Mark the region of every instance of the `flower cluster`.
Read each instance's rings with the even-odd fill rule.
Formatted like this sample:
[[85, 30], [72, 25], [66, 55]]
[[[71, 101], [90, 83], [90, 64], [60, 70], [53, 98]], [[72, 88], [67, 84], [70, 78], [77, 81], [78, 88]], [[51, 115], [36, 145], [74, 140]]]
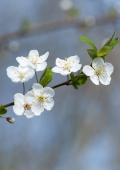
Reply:
[[[24, 112], [24, 116], [25, 114], [27, 118], [31, 118], [35, 115], [39, 115], [44, 111], [44, 107], [47, 110], [51, 110], [54, 105], [54, 102], [52, 98], [53, 97], [55, 93], [53, 89], [49, 87], [47, 87], [43, 88], [41, 84], [36, 83], [32, 85], [32, 90], [27, 92], [25, 95], [20, 93], [15, 94], [14, 97], [14, 102], [13, 111], [18, 115], [22, 115]], [[20, 82], [24, 83], [28, 81], [34, 76], [36, 72], [41, 71], [42, 71], [46, 68], [47, 64], [46, 62], [45, 62], [49, 55], [49, 52], [46, 52], [44, 55], [40, 56], [37, 50], [31, 50], [29, 53], [28, 57], [22, 57], [24, 56], [18, 57], [15, 59], [18, 61], [19, 65], [18, 67], [12, 66], [8, 67], [6, 71], [8, 76], [12, 81], [16, 83]]]
[[18, 115], [22, 115], [24, 112], [24, 116], [25, 114], [27, 118], [32, 118], [35, 114], [35, 116], [39, 116], [44, 110], [44, 107], [47, 110], [51, 110], [54, 105], [54, 100], [51, 98], [55, 95], [55, 91], [52, 88], [48, 87], [43, 88], [42, 85], [38, 84], [39, 83], [34, 83], [32, 87], [32, 90], [27, 92], [25, 96], [23, 94], [19, 93], [15, 94], [14, 97], [14, 103], [15, 105], [13, 107], [14, 112]]
[[[30, 50], [28, 57], [17, 57], [16, 60], [18, 61], [19, 65], [18, 67], [11, 66], [7, 68], [7, 74], [10, 79], [15, 83], [20, 82], [24, 83], [31, 79], [34, 75], [35, 73], [36, 75], [37, 83], [34, 83], [31, 90], [28, 91], [25, 95], [20, 93], [15, 94], [14, 97], [14, 102], [13, 111], [14, 111], [16, 115], [22, 115], [24, 114], [27, 118], [31, 118], [35, 116], [39, 116], [44, 110], [44, 109], [48, 110], [52, 109], [54, 105], [54, 101], [52, 97], [55, 95], [55, 90], [54, 92], [53, 88], [42, 86], [42, 84], [38, 83], [38, 80], [36, 72], [41, 71], [42, 71], [46, 68], [47, 64], [46, 62], [45, 62], [49, 55], [49, 52], [46, 52], [44, 55], [40, 56], [37, 50], [32, 50], [31, 52]], [[69, 79], [69, 73], [71, 76], [71, 81], [74, 81], [70, 84], [73, 85], [76, 89], [76, 86], [77, 85], [81, 85], [81, 82], [79, 82], [80, 78], [78, 75], [77, 79], [74, 77], [73, 72], [79, 72], [82, 69], [82, 70], [81, 74], [85, 77], [90, 76], [91, 81], [96, 85], [99, 85], [99, 80], [102, 84], [106, 85], [110, 84], [111, 78], [112, 77], [110, 77], [114, 69], [111, 63], [104, 63], [103, 59], [100, 57], [95, 58], [92, 62], [91, 65], [87, 65], [82, 68], [82, 66], [80, 63], [80, 59], [77, 55], [69, 57], [64, 60], [63, 60], [59, 58], [56, 59], [56, 66], [51, 69], [51, 72], [59, 73], [64, 76], [68, 76]], [[42, 78], [45, 84], [45, 80], [48, 80], [48, 84], [50, 80], [45, 79]], [[44, 72], [43, 76], [46, 73]], [[76, 85], [75, 84], [74, 84], [76, 81]], [[48, 74], [47, 77], [48, 79]], [[72, 78], [73, 75], [73, 80]]]

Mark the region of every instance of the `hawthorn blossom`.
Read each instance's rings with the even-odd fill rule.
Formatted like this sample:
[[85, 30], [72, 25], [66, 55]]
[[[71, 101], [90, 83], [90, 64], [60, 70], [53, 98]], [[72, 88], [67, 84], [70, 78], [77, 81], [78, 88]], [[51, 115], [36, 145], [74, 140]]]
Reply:
[[27, 67], [18, 66], [18, 67], [17, 67], [12, 66], [8, 67], [6, 71], [7, 71], [7, 75], [10, 79], [11, 78], [12, 81], [16, 83], [21, 82], [23, 83], [28, 81], [33, 77], [35, 73], [34, 70]]
[[111, 80], [111, 77], [110, 76], [113, 72], [114, 68], [112, 64], [110, 63], [104, 63], [103, 59], [99, 57], [98, 57], [94, 59], [92, 63], [92, 67], [88, 65], [87, 65], [83, 67], [83, 71], [88, 77], [89, 75], [91, 80], [95, 85], [99, 85], [99, 81], [104, 85], [109, 85]]
[[53, 108], [54, 104], [54, 100], [51, 98], [55, 95], [55, 91], [52, 88], [48, 87], [43, 88], [43, 86], [37, 83], [34, 83], [32, 87], [32, 91], [34, 99], [32, 103], [32, 107], [31, 108], [32, 112], [34, 112], [34, 115], [38, 116], [44, 111], [44, 107], [47, 110], [51, 110]]
[[56, 65], [58, 65], [53, 68], [52, 67], [52, 71], [56, 73], [60, 73], [62, 75], [67, 75], [71, 73], [72, 72], [76, 72], [81, 69], [82, 65], [80, 63], [79, 65], [80, 59], [77, 55], [73, 56], [72, 56], [68, 58], [65, 58], [65, 60], [62, 60], [58, 58], [56, 60]]
[[45, 61], [48, 57], [49, 56], [49, 52], [47, 52], [43, 55], [39, 57], [39, 54], [37, 50], [31, 50], [29, 53], [28, 57], [26, 57], [28, 58], [24, 57], [20, 56], [22, 57], [17, 57], [16, 59], [21, 66], [28, 66], [33, 69], [37, 71], [42, 71], [46, 68], [47, 64]]
[[31, 109], [33, 100], [33, 96], [32, 92], [28, 91], [25, 96], [23, 94], [19, 93], [15, 94], [14, 97], [14, 103], [13, 110], [15, 113], [15, 114], [19, 116], [24, 114], [26, 117], [27, 118], [31, 118], [35, 115], [34, 114]]

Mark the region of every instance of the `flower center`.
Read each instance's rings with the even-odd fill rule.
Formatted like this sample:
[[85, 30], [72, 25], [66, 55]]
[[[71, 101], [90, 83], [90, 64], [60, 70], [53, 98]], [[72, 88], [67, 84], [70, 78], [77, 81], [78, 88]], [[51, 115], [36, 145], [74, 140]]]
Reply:
[[103, 77], [100, 75], [105, 75], [103, 74], [107, 75], [107, 73], [105, 69], [102, 67], [104, 67], [103, 63], [102, 66], [96, 68], [94, 72], [94, 74], [101, 78]]
[[71, 64], [70, 62], [67, 62], [67, 58], [65, 58], [64, 70], [63, 68], [64, 71], [67, 70], [70, 72]]
[[23, 105], [25, 111], [28, 110], [32, 109], [31, 108], [30, 104], [26, 103]]
[[25, 74], [21, 72], [19, 72], [19, 74], [18, 79], [19, 77], [22, 81], [23, 78], [25, 78]]
[[29, 56], [29, 62], [30, 62], [35, 65], [40, 63], [37, 63], [38, 56], [36, 55], [34, 56]]
[[38, 96], [38, 100], [40, 103], [44, 102], [45, 97], [43, 96]]
[[102, 70], [100, 69], [96, 69], [95, 71], [95, 75], [99, 76], [98, 77], [102, 75]]

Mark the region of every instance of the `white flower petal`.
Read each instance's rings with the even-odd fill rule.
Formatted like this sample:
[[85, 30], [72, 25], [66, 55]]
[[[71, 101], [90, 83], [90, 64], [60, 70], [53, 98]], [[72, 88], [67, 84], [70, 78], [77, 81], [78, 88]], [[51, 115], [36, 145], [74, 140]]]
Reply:
[[33, 93], [30, 91], [28, 91], [25, 96], [24, 99], [25, 103], [33, 104], [32, 103], [33, 99], [34, 101]]
[[43, 96], [48, 97], [52, 97], [56, 94], [55, 93], [54, 89], [53, 89], [49, 87], [45, 87], [43, 90]]
[[62, 59], [58, 58], [56, 60], [56, 65], [59, 67], [64, 67], [65, 60], [60, 60]]
[[34, 112], [34, 115], [37, 116], [42, 115], [40, 114], [44, 111], [44, 107], [41, 107], [41, 104], [36, 104], [38, 105], [32, 105], [32, 109], [31, 107], [32, 112]]
[[25, 116], [27, 116], [25, 117], [29, 119], [30, 118], [34, 117], [34, 113], [30, 110], [26, 110], [24, 113]]
[[81, 64], [77, 64], [71, 68], [70, 71], [71, 72], [76, 72], [81, 69], [82, 65]]
[[54, 100], [52, 98], [48, 98], [48, 100], [46, 100], [44, 104], [44, 108], [47, 110], [51, 110], [53, 108], [54, 104]]
[[35, 71], [33, 69], [29, 69], [29, 71], [25, 74], [25, 78], [24, 82], [26, 82], [30, 80], [35, 74]]
[[12, 77], [11, 80], [15, 83], [21, 82], [20, 77], [19, 79], [16, 75], [15, 77]]
[[19, 105], [14, 105], [13, 107], [13, 111], [14, 111], [16, 115], [21, 116], [19, 115], [23, 115], [24, 111], [24, 107]]
[[100, 57], [98, 57], [94, 59], [92, 63], [92, 67], [94, 68], [99, 67], [103, 64], [104, 66], [104, 62], [102, 58]]
[[34, 65], [36, 66], [35, 70], [36, 68], [36, 71], [42, 71], [47, 67], [47, 63], [46, 62], [42, 62], [44, 63]]
[[24, 57], [20, 56], [22, 57], [17, 57], [16, 59], [18, 63], [22, 66], [27, 66], [28, 62], [28, 59], [25, 57]]
[[72, 72], [70, 72], [67, 70], [63, 71], [60, 71], [60, 74], [64, 76], [68, 75]]
[[59, 72], [63, 71], [63, 68], [61, 68], [56, 66], [54, 67], [53, 67], [51, 71], [52, 71], [56, 73], [61, 73]]
[[49, 52], [46, 52], [46, 53], [38, 58], [38, 63], [42, 63], [48, 58], [49, 54]]
[[74, 56], [70, 56], [72, 57], [67, 58], [67, 62], [70, 62], [71, 64], [71, 66], [75, 66], [75, 65], [79, 64], [80, 60], [80, 58], [76, 55]]
[[105, 70], [106, 70], [108, 75], [111, 75], [113, 72], [114, 68], [112, 64], [110, 63], [105, 63]]
[[32, 62], [29, 62], [29, 67], [32, 69], [36, 70], [37, 66], [37, 64], [33, 64]]
[[29, 57], [30, 57], [33, 56], [31, 57], [38, 56], [39, 56], [39, 54], [37, 50], [31, 50], [29, 53]]
[[15, 77], [15, 75], [17, 72], [18, 68], [13, 66], [11, 66], [6, 69], [7, 73], [7, 75], [10, 79], [11, 78]]
[[94, 74], [94, 70], [91, 66], [87, 65], [83, 67], [83, 73], [88, 76], [93, 76]]
[[31, 69], [30, 68], [26, 66], [23, 66], [19, 65], [18, 67], [18, 71], [24, 73], [29, 72], [27, 71]]
[[33, 89], [33, 91], [35, 95], [39, 95], [41, 91], [42, 93], [43, 91], [43, 86], [37, 83], [34, 83], [32, 87]]
[[111, 77], [108, 75], [102, 75], [101, 77], [103, 78], [99, 78], [99, 81], [104, 85], [109, 85], [111, 80]]
[[20, 93], [16, 93], [14, 96], [14, 104], [17, 105], [15, 104], [19, 105], [23, 105], [24, 103], [24, 95]]
[[99, 81], [98, 76], [94, 75], [92, 76], [90, 76], [91, 81], [96, 85], [99, 85]]

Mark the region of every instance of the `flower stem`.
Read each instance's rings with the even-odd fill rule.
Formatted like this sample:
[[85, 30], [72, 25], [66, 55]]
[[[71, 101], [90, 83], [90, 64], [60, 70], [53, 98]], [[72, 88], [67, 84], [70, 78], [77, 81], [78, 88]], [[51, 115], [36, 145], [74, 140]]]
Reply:
[[38, 84], [38, 80], [36, 71], [35, 69], [35, 73], [37, 82]]
[[82, 68], [78, 71], [78, 75], [79, 75], [81, 70], [82, 70], [83, 67], [80, 67]]
[[0, 116], [0, 118], [5, 118], [6, 120], [6, 117]]
[[69, 84], [69, 75], [67, 75], [68, 82]]
[[[73, 80], [70, 79], [68, 82], [68, 80], [62, 83], [51, 87], [53, 89], [60, 87], [64, 85], [72, 85], [69, 83]], [[9, 103], [5, 105], [2, 106], [4, 107], [8, 107], [14, 105], [14, 102], [10, 103]], [[77, 78], [79, 76], [77, 75], [75, 78]], [[81, 74], [83, 74], [82, 72]], [[68, 78], [69, 78], [69, 77], [68, 76]]]
[[23, 95], [25, 95], [25, 84], [23, 82]]

